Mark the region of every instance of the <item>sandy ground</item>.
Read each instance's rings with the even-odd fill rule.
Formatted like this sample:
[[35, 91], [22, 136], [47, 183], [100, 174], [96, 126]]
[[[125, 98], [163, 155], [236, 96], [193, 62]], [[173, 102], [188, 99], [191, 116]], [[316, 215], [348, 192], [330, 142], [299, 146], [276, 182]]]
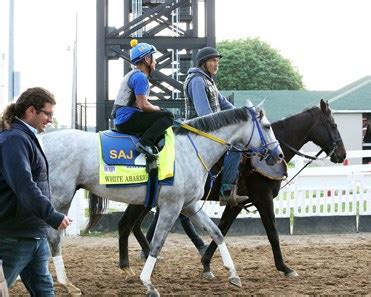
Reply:
[[[280, 236], [282, 251], [286, 261], [300, 276], [295, 278], [286, 278], [280, 275], [275, 268], [270, 245], [265, 236], [251, 236], [227, 237], [226, 241], [242, 282], [242, 288], [235, 287], [228, 282], [227, 275], [218, 252], [212, 261], [212, 270], [216, 277], [212, 281], [200, 278], [202, 270], [199, 255], [189, 239], [184, 235], [171, 233], [160, 255], [164, 258], [157, 263], [151, 280], [162, 296], [177, 295], [190, 296], [282, 295], [370, 295], [371, 289], [370, 275], [371, 267], [371, 233], [310, 236]], [[137, 276], [126, 280], [118, 266], [118, 240], [113, 234], [97, 237], [63, 237], [63, 252], [68, 278], [87, 296], [123, 296], [144, 295], [146, 290]], [[138, 256], [141, 248], [131, 235], [130, 240], [130, 257], [132, 269], [139, 275], [144, 263]], [[10, 290], [11, 296], [27, 295], [23, 284], [18, 281]], [[67, 296], [65, 288], [56, 285], [56, 296]], [[50, 264], [53, 275], [55, 269]]]

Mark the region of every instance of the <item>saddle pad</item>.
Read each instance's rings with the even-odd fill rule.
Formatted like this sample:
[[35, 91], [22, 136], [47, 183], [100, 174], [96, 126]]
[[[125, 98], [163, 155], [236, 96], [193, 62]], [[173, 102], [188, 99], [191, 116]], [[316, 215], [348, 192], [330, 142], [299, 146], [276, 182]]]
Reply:
[[[148, 179], [148, 175], [145, 168], [146, 162], [144, 154], [138, 153], [135, 148], [135, 143], [139, 140], [134, 136], [120, 133], [113, 131], [104, 131], [99, 133], [100, 137], [99, 138], [101, 146], [100, 153], [99, 180], [100, 184], [114, 185], [147, 183]], [[163, 148], [160, 152], [157, 160], [158, 172], [158, 180], [161, 181], [174, 177], [174, 165], [175, 161], [174, 136], [172, 128], [167, 128], [165, 135], [165, 144]]]
[[138, 141], [138, 138], [132, 135], [125, 134], [109, 130], [100, 132], [102, 152], [102, 156], [103, 160], [106, 165], [120, 165], [135, 166], [133, 165], [145, 166], [145, 160], [141, 154], [135, 150], [135, 146]]
[[278, 164], [272, 165], [267, 165], [265, 161], [264, 160], [260, 161], [259, 157], [255, 156], [251, 158], [251, 165], [253, 169], [253, 170], [266, 177], [273, 180], [282, 180], [286, 178], [287, 178], [288, 174], [287, 173], [287, 165], [285, 161], [282, 162]]

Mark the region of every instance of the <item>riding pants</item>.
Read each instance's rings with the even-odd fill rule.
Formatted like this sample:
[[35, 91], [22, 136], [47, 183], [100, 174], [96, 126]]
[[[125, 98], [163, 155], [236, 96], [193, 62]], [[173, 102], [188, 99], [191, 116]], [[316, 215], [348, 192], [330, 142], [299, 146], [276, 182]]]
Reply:
[[238, 181], [237, 180], [239, 172], [239, 165], [241, 160], [242, 154], [241, 152], [229, 152], [225, 155], [224, 159], [222, 175], [222, 184], [230, 184], [228, 185], [234, 184]]
[[124, 133], [135, 134], [140, 136], [140, 143], [146, 146], [154, 146], [159, 138], [164, 135], [165, 130], [170, 127], [173, 123], [174, 118], [172, 113], [167, 111], [157, 111], [155, 112], [135, 112], [129, 119], [129, 120], [122, 124], [116, 125], [117, 130]]

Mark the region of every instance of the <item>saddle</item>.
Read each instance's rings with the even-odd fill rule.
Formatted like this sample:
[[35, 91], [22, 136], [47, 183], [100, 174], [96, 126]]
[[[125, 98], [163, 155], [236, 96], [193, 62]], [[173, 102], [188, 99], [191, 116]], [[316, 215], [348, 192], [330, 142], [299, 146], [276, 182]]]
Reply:
[[157, 158], [149, 160], [146, 158], [144, 153], [138, 152], [136, 148], [139, 139], [133, 135], [126, 134], [110, 130], [103, 131], [99, 133], [100, 147], [99, 183], [104, 184], [108, 187], [119, 186], [131, 186], [141, 184], [146, 184], [147, 188], [145, 200], [145, 207], [152, 207], [156, 205], [159, 185], [167, 185], [169, 186], [173, 184], [175, 160], [174, 135], [171, 126], [166, 131], [163, 141], [157, 145], [161, 148]]
[[[101, 147], [100, 152], [101, 159], [100, 164], [100, 184], [132, 184], [145, 183], [149, 180], [146, 168], [146, 159], [144, 154], [137, 151], [135, 148], [138, 138], [133, 135], [125, 134], [110, 130], [99, 132], [99, 138]], [[155, 161], [158, 168], [158, 181], [174, 177], [174, 164], [175, 160], [174, 141], [174, 134], [170, 127], [165, 134], [165, 140], [160, 143], [161, 148], [156, 161]]]

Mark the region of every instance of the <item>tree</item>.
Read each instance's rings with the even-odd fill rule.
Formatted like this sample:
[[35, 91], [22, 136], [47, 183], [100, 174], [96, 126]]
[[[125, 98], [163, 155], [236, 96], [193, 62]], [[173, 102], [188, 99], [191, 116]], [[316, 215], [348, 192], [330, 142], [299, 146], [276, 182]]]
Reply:
[[243, 39], [219, 42], [216, 47], [222, 56], [220, 67], [216, 80], [217, 80], [218, 89], [223, 90], [293, 90], [304, 89], [302, 77], [294, 66], [292, 66], [291, 61], [282, 57], [278, 51], [265, 42], [261, 41], [257, 38], [252, 39]]

